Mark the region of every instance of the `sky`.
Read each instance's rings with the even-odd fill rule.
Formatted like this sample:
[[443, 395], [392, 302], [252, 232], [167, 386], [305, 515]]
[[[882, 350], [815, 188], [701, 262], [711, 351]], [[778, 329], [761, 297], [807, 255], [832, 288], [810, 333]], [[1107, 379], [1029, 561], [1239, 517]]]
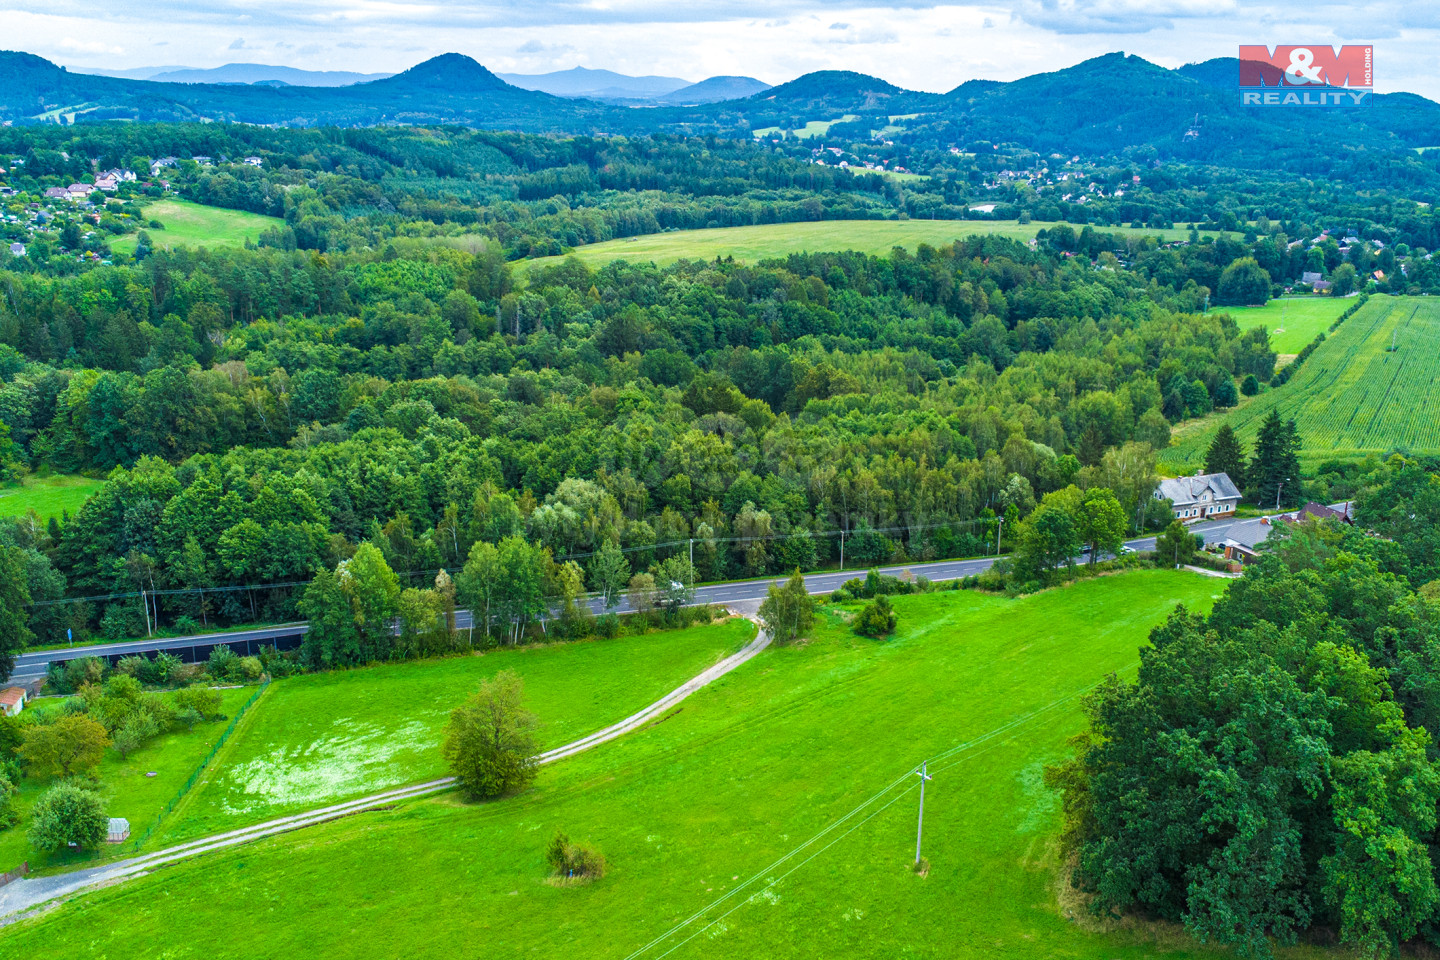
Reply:
[[1373, 43], [1377, 91], [1407, 90], [1440, 100], [1440, 74], [1433, 68], [1440, 31], [1440, 3], [1424, 0], [1356, 2], [1269, 0], [1025, 0], [1009, 3], [946, 3], [828, 0], [425, 0], [149, 0], [142, 4], [103, 4], [90, 0], [5, 0], [0, 13], [0, 46], [34, 53], [68, 66], [116, 69], [158, 65], [210, 67], [232, 62], [279, 64], [309, 69], [396, 72], [442, 52], [463, 52], [497, 72], [538, 73], [581, 65], [636, 75], [654, 74], [696, 81], [712, 75], [747, 75], [775, 84], [817, 69], [851, 69], [915, 90], [945, 91], [970, 78], [1009, 80], [1066, 66], [1120, 49], [1168, 67], [1234, 54], [1239, 44]]

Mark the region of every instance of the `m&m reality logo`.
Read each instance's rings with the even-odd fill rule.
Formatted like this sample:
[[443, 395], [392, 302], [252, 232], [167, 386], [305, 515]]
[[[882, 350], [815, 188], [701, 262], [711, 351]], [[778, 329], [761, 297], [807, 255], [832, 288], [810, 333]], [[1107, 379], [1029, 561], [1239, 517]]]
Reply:
[[1277, 47], [1241, 45], [1239, 49], [1239, 85], [1242, 104], [1262, 106], [1352, 106], [1365, 103], [1373, 89], [1373, 47], [1369, 45], [1345, 45], [1337, 52], [1329, 45], [1281, 46]]

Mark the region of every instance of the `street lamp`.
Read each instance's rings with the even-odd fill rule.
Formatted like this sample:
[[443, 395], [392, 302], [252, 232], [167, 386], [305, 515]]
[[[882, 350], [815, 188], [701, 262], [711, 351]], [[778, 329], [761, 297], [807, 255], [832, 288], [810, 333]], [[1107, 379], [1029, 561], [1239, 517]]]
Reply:
[[1284, 482], [1290, 482], [1291, 478], [1288, 477], [1278, 483], [1277, 488], [1276, 511], [1278, 512], [1280, 508], [1281, 492], [1283, 489]]

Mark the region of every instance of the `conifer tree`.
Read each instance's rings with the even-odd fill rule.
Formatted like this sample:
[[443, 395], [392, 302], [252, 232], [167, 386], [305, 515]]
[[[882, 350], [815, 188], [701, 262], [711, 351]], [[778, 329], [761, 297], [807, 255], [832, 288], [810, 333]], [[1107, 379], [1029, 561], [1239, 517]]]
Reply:
[[1226, 422], [1218, 430], [1207, 451], [1205, 463], [1206, 474], [1226, 473], [1239, 489], [1245, 482], [1245, 456], [1243, 448], [1232, 427]]
[[1294, 420], [1282, 421], [1277, 411], [1272, 410], [1263, 423], [1257, 436], [1254, 452], [1247, 474], [1254, 500], [1262, 505], [1274, 504], [1278, 498], [1282, 505], [1297, 503], [1300, 491], [1300, 470], [1298, 456], [1300, 441]]

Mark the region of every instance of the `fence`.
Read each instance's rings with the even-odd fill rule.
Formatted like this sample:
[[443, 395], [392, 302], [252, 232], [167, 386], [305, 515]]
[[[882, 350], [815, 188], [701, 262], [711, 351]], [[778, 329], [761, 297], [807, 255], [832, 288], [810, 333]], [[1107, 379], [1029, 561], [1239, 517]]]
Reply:
[[28, 861], [17, 868], [0, 876], [0, 888], [6, 885], [27, 875], [29, 871]]
[[225, 744], [251, 706], [255, 703], [268, 687], [270, 682], [266, 680], [237, 712], [212, 748], [177, 793], [167, 804], [157, 816], [154, 821], [139, 838], [134, 841], [131, 848], [138, 851], [159, 827], [165, 816], [173, 811], [198, 781], [213, 758]]

